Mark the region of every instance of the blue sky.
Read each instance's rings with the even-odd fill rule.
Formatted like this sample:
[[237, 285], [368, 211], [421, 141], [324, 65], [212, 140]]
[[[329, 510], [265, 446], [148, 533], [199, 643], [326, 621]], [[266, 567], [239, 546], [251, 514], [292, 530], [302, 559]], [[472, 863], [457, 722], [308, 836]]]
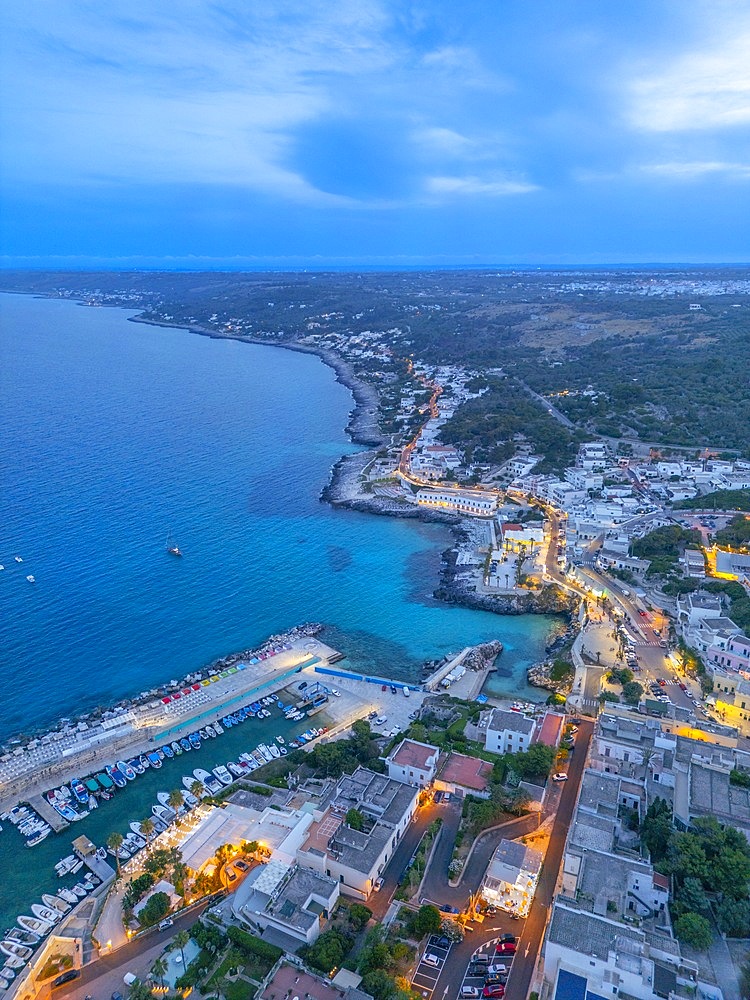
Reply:
[[124, 4], [84, 0], [9, 0], [0, 13], [0, 234], [5, 265], [110, 263], [116, 265], [361, 263], [524, 264], [750, 260], [750, 6], [743, 0], [472, 0], [317, 0], [129, 0]]

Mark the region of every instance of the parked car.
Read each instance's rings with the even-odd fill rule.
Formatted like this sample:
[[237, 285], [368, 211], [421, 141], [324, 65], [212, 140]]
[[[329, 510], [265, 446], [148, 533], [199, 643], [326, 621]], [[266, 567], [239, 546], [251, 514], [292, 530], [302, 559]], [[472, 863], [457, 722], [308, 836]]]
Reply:
[[158, 925], [158, 930], [164, 930], [172, 926], [173, 926], [173, 919], [169, 917], [162, 920]]
[[450, 905], [444, 904], [439, 906], [439, 911], [446, 913], [456, 914], [460, 913], [460, 909]]
[[441, 959], [436, 955], [432, 953], [425, 953], [423, 956], [422, 961], [426, 964], [433, 967], [440, 967]]
[[298, 684], [298, 690], [302, 691], [303, 690], [308, 686], [308, 681], [304, 681]]
[[337, 689], [333, 688], [332, 687], [330, 693], [335, 697], [339, 697], [341, 696], [341, 692]]
[[515, 934], [500, 934], [500, 944], [515, 944], [518, 939], [517, 939]]
[[386, 724], [384, 723], [388, 720], [386, 716], [378, 716], [375, 720], [375, 724], [380, 726], [381, 725]]
[[495, 954], [508, 954], [513, 955], [516, 951], [516, 942], [499, 942], [495, 948]]
[[507, 974], [509, 970], [505, 964], [499, 963], [493, 963], [488, 966], [487, 971], [487, 976], [502, 976]]
[[79, 977], [80, 975], [80, 970], [70, 969], [55, 978], [51, 983], [52, 989], [63, 985]]
[[570, 735], [574, 735], [578, 733], [578, 727], [574, 725], [572, 725], [570, 731]]
[[441, 936], [433, 940], [433, 944], [437, 947], [445, 949], [449, 949], [452, 943], [450, 939], [445, 935], [441, 935]]
[[490, 985], [484, 987], [481, 995], [485, 998], [500, 998], [505, 996], [505, 985], [499, 983]]
[[563, 772], [558, 772], [553, 775], [553, 782], [563, 782], [568, 780], [568, 775]]
[[442, 803], [443, 796], [443, 792], [439, 790], [435, 792], [434, 797], [434, 802], [438, 805], [441, 801]]
[[385, 880], [381, 877], [377, 877], [373, 884], [373, 890], [377, 892], [381, 890]]
[[234, 863], [236, 868], [240, 871], [245, 872], [249, 870], [249, 866], [248, 863], [241, 859]]
[[391, 693], [396, 694], [398, 689], [397, 688], [396, 686], [392, 684], [390, 687]]
[[481, 993], [481, 989], [477, 987], [466, 986], [462, 986], [460, 996], [463, 998], [469, 998], [469, 1000], [480, 997]]

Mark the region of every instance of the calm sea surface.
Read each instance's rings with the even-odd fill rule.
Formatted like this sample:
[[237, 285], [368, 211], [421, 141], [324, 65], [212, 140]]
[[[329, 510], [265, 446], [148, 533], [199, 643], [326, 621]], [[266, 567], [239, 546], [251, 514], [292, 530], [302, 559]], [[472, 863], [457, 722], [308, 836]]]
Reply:
[[[353, 399], [317, 358], [269, 347], [210, 340], [181, 331], [130, 323], [124, 310], [82, 307], [70, 302], [0, 294], [0, 565], [0, 678], [3, 684], [3, 735], [26, 731], [141, 691], [305, 620], [317, 620], [330, 627], [324, 638], [348, 655], [348, 664], [403, 678], [417, 678], [422, 661], [482, 640], [499, 637], [506, 646], [493, 688], [526, 695], [525, 666], [541, 657], [552, 622], [538, 617], [504, 617], [441, 605], [431, 599], [441, 550], [450, 542], [445, 528], [332, 509], [318, 500], [334, 461], [352, 448], [343, 431]], [[0, 834], [0, 926], [54, 883], [54, 875], [6, 881], [6, 863], [19, 835], [7, 829]], [[134, 804], [148, 783], [145, 776], [75, 828], [102, 841], [108, 832], [142, 817]], [[42, 868], [68, 853], [71, 835], [62, 834], [29, 851]], [[230, 758], [218, 739], [192, 767]], [[164, 552], [170, 533], [185, 553], [180, 561]]]

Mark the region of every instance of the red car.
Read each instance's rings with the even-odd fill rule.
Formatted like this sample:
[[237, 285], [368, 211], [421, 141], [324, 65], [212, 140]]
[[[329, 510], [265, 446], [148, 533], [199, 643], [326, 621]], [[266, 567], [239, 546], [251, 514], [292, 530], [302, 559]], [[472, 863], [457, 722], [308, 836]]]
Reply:
[[495, 948], [495, 954], [508, 954], [513, 955], [516, 951], [516, 942], [505, 941], [497, 944]]
[[485, 998], [502, 998], [505, 994], [505, 986], [501, 984], [494, 984], [483, 987], [482, 996]]

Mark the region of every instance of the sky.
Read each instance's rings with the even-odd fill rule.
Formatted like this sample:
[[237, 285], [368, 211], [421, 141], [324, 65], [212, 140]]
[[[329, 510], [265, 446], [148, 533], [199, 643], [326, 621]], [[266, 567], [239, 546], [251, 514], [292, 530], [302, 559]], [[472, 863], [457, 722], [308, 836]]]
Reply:
[[519, 265], [750, 261], [750, 4], [742, 0], [394, 0], [75, 0], [7, 0], [0, 10], [0, 266], [295, 266], [336, 264]]

